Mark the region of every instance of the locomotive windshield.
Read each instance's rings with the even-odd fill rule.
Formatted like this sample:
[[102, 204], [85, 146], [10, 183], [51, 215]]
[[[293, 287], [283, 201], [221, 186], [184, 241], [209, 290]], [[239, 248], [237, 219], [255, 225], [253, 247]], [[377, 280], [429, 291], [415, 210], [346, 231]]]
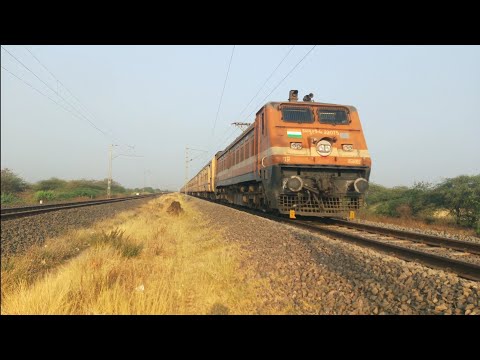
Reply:
[[331, 124], [348, 124], [349, 122], [348, 118], [347, 113], [345, 110], [337, 109], [319, 109], [318, 112], [318, 116], [320, 123]]
[[312, 111], [311, 110], [307, 108], [293, 107], [286, 107], [282, 109], [282, 117], [283, 121], [287, 122], [306, 123], [313, 123], [314, 120]]

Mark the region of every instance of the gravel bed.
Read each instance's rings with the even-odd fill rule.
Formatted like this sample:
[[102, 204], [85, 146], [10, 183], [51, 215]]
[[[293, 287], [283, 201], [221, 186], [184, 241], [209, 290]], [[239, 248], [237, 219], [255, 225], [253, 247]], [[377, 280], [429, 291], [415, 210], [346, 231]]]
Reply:
[[132, 209], [152, 199], [147, 197], [146, 199], [131, 200], [119, 202], [50, 212], [27, 217], [1, 221], [1, 257], [20, 252], [34, 244], [42, 244], [47, 238], [58, 236], [69, 230], [92, 226], [96, 222], [113, 216], [119, 212]]
[[241, 266], [246, 272], [246, 281], [251, 277], [261, 280], [261, 305], [257, 313], [274, 312], [281, 313], [285, 311], [296, 314], [480, 314], [480, 283], [463, 279], [452, 273], [432, 269], [416, 263], [409, 262], [349, 243], [335, 240], [284, 224], [279, 223], [227, 207], [194, 198], [189, 200], [216, 229], [220, 229], [224, 232], [226, 241], [239, 245]]
[[432, 229], [422, 229], [406, 227], [403, 226], [386, 223], [357, 219], [355, 222], [391, 229], [408, 231], [413, 232], [431, 235], [440, 236], [457, 240], [468, 241], [473, 242], [480, 243], [480, 237], [463, 235], [450, 233], [444, 231], [440, 231]]

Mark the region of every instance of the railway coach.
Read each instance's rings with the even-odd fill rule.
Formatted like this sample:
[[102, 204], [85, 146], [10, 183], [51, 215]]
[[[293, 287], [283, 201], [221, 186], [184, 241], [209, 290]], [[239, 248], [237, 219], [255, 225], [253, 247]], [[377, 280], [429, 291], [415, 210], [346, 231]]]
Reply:
[[241, 135], [222, 151], [218, 152], [210, 162], [192, 179], [182, 189], [193, 195], [219, 200], [248, 207], [287, 214], [292, 210], [299, 215], [330, 217], [344, 217], [351, 211], [359, 210], [363, 205], [371, 168], [371, 161], [357, 110], [353, 106], [316, 102], [312, 101], [313, 94], [306, 95], [302, 101], [298, 101], [298, 90], [291, 90], [288, 101], [267, 103], [256, 113], [255, 120]]

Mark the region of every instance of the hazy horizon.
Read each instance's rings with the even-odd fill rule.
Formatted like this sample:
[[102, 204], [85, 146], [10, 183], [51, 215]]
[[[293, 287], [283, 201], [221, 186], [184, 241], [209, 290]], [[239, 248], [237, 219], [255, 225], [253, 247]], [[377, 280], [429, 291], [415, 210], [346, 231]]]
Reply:
[[[147, 186], [175, 190], [183, 185], [185, 173], [185, 147], [208, 150], [208, 152], [191, 151], [189, 178], [205, 165], [208, 159], [241, 133], [229, 124], [235, 121], [252, 122], [255, 113], [265, 102], [286, 100], [290, 89], [299, 89], [299, 98], [312, 91], [315, 101], [354, 105], [358, 110], [372, 160], [371, 182], [387, 186], [409, 186], [418, 181], [439, 182], [444, 178], [480, 174], [480, 143], [477, 139], [480, 128], [480, 116], [476, 107], [480, 99], [480, 46], [316, 46], [276, 89], [272, 91], [310, 50], [313, 46], [236, 46], [232, 55], [233, 45], [218, 46], [21, 46], [2, 45], [2, 56], [1, 99], [1, 168], [9, 168], [29, 182], [56, 177], [64, 179], [103, 179], [107, 177], [109, 143], [124, 145], [115, 148], [114, 155], [124, 154], [144, 157], [119, 156], [113, 160], [113, 180], [130, 188]], [[246, 106], [284, 57], [285, 59], [256, 98]], [[15, 77], [9, 71], [57, 102], [53, 102]], [[225, 87], [218, 118], [215, 122], [224, 83]], [[38, 76], [34, 75], [11, 56], [8, 51]], [[224, 82], [231, 57], [228, 79]]]

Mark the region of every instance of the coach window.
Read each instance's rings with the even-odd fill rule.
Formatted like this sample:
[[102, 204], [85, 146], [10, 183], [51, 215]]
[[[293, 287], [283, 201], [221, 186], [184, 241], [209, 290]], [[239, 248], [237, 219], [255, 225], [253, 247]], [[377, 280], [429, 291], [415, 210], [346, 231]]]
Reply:
[[284, 122], [307, 123], [313, 123], [314, 121], [312, 110], [308, 108], [292, 107], [284, 107], [282, 110], [282, 119]]
[[320, 123], [338, 125], [348, 124], [349, 122], [348, 115], [346, 111], [342, 109], [319, 109], [317, 113]]

